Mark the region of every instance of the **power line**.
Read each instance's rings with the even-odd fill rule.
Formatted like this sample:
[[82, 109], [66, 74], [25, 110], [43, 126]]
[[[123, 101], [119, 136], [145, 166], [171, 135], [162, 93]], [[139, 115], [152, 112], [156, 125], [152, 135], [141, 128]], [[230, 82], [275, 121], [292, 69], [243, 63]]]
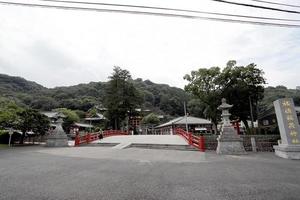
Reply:
[[62, 6], [50, 5], [40, 4], [22, 3], [12, 2], [0, 1], [0, 4], [12, 5], [17, 6], [38, 7], [43, 8], [52, 8], [56, 9], [73, 10], [91, 11], [104, 12], [108, 12], [112, 13], [113, 12], [131, 14], [151, 15], [154, 16], [173, 17], [177, 17], [191, 19], [195, 19], [208, 20], [226, 22], [238, 23], [249, 24], [260, 25], [271, 26], [275, 26], [291, 28], [300, 28], [300, 25], [294, 24], [287, 24], [275, 23], [265, 22], [253, 21], [243, 20], [229, 19], [213, 17], [206, 17], [191, 15], [181, 14], [177, 14], [158, 12], [152, 12], [140, 11], [128, 10], [114, 9], [94, 8], [82, 7]]
[[300, 8], [300, 5], [296, 5], [281, 3], [268, 1], [260, 0], [249, 0], [251, 1], [263, 3], [277, 5], [285, 6], [292, 7]]
[[269, 10], [283, 12], [296, 14], [300, 14], [300, 11], [290, 10], [282, 9], [271, 7], [261, 6], [252, 4], [242, 3], [234, 2], [223, 0], [212, 0], [210, 1], [214, 1], [216, 2], [229, 4], [243, 6], [256, 8]]
[[139, 5], [125, 4], [113, 4], [109, 3], [91, 2], [74, 1], [58, 0], [38, 0], [41, 1], [47, 2], [64, 3], [78, 4], [95, 5], [107, 6], [122, 7], [138, 8], [147, 9], [154, 9], [161, 10], [174, 11], [187, 12], [201, 14], [206, 14], [222, 16], [233, 17], [245, 18], [260, 19], [265, 20], [284, 21], [289, 21], [300, 22], [300, 20], [292, 19], [281, 18], [261, 17], [246, 15], [239, 15], [223, 13], [213, 12], [200, 11], [185, 9], [170, 8], [164, 7], [143, 6]]

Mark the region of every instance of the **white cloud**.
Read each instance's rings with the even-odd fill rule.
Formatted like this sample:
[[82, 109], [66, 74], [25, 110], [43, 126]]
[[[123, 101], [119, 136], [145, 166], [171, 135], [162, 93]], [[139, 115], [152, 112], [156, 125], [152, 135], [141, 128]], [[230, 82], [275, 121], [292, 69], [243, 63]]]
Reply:
[[[241, 64], [246, 65], [253, 62], [265, 70], [269, 85], [283, 84], [292, 88], [299, 84], [296, 76], [300, 73], [298, 52], [300, 52], [299, 42], [300, 38], [300, 29], [294, 29], [237, 24], [175, 18], [108, 13], [86, 12], [8, 6], [0, 5], [0, 73], [7, 73], [13, 75], [18, 75], [50, 87], [75, 84], [93, 81], [105, 81], [111, 72], [114, 65], [128, 69], [135, 78], [149, 79], [155, 82], [165, 83], [182, 88], [185, 83], [182, 77], [187, 73], [200, 67], [224, 66], [228, 60], [235, 59]], [[148, 5], [227, 12], [241, 14], [249, 13], [249, 9], [233, 7], [207, 1], [190, 0], [188, 4], [177, 1], [153, 1], [145, 1]], [[252, 14], [274, 17], [274, 13], [250, 9]], [[287, 14], [279, 14], [275, 17], [287, 17]], [[129, 3], [138, 1], [126, 1]]]

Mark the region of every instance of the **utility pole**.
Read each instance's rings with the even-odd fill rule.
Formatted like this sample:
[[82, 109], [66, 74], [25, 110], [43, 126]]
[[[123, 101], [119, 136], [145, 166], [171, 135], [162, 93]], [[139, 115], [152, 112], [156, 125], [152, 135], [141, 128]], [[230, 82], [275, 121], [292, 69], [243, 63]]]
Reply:
[[9, 147], [11, 147], [11, 138], [13, 134], [13, 129], [11, 127], [9, 130], [9, 145], [8, 143]]
[[261, 131], [260, 132], [259, 118], [259, 109], [258, 100], [256, 100], [256, 109], [257, 123], [257, 134], [260, 135]]
[[251, 119], [251, 129], [252, 135], [254, 132], [254, 121], [253, 112], [252, 103], [251, 96], [249, 96], [250, 111]]
[[184, 104], [184, 109], [185, 117], [186, 131], [188, 134], [188, 130], [187, 117], [186, 104], [186, 103], [185, 101]]

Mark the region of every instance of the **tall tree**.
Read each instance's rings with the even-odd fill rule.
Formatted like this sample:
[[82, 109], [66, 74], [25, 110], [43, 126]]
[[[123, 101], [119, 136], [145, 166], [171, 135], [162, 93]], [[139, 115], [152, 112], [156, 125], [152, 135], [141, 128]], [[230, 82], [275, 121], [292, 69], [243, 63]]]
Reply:
[[205, 117], [211, 119], [214, 125], [216, 126], [218, 121], [219, 117], [217, 110], [218, 105], [220, 104], [221, 94], [220, 86], [219, 82], [219, 78], [221, 74], [221, 71], [219, 67], [213, 67], [208, 69], [204, 68], [201, 68], [197, 71], [192, 71], [190, 75], [186, 74], [183, 78], [190, 82], [185, 86], [185, 90], [192, 93], [194, 95], [199, 98], [199, 99], [205, 106], [204, 113]]
[[236, 61], [229, 61], [226, 67], [221, 71], [219, 67], [205, 68], [201, 68], [197, 71], [192, 71], [191, 74], [184, 77], [189, 83], [185, 87], [186, 90], [198, 97], [200, 101], [206, 105], [204, 113], [206, 117], [212, 119], [213, 123], [216, 124], [219, 118], [219, 114], [217, 108], [221, 101], [221, 98], [225, 97], [229, 103], [234, 104], [234, 106], [231, 111], [234, 117], [237, 117], [244, 122], [248, 129], [247, 119], [249, 119], [250, 113], [250, 101], [253, 108], [254, 114], [258, 103], [263, 97], [265, 80], [263, 71], [257, 68], [255, 64], [250, 64], [245, 67], [243, 66], [236, 66]]
[[262, 100], [264, 96], [264, 86], [262, 85], [266, 83], [264, 76], [263, 78], [264, 72], [260, 69], [258, 69], [256, 65], [252, 63], [246, 66], [236, 66], [236, 61], [229, 61], [226, 66], [222, 72], [220, 79], [220, 83], [222, 92], [222, 96], [226, 97], [231, 104], [235, 104], [231, 111], [232, 113], [242, 121], [243, 121], [248, 130], [248, 125], [247, 120], [250, 119], [256, 120], [257, 116], [258, 102]]
[[111, 124], [114, 129], [120, 129], [121, 122], [126, 119], [126, 117], [134, 113], [136, 108], [141, 106], [143, 99], [139, 91], [135, 87], [132, 81], [129, 71], [121, 69], [120, 67], [114, 67], [112, 75], [108, 78], [110, 79], [107, 84], [105, 92], [106, 94], [104, 100], [104, 105], [107, 109], [106, 116], [110, 121]]

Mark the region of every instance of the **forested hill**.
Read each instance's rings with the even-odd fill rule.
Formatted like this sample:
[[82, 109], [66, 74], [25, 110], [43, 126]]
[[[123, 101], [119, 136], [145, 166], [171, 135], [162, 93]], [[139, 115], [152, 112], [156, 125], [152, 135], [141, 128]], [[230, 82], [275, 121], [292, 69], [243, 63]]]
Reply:
[[33, 93], [40, 92], [46, 89], [46, 88], [36, 83], [31, 81], [27, 81], [26, 79], [20, 77], [16, 77], [3, 74], [0, 74], [0, 88], [1, 94], [6, 94], [23, 93], [21, 92], [29, 93]]
[[[103, 102], [104, 90], [106, 82], [94, 82], [67, 87], [58, 87], [51, 89], [46, 88], [34, 82], [28, 81], [20, 77], [16, 77], [0, 74], [0, 95], [14, 100], [19, 104], [25, 106], [25, 105], [35, 109], [44, 110], [50, 110], [54, 108], [61, 107], [77, 110], [81, 110], [86, 111], [95, 105], [99, 105]], [[144, 102], [143, 109], [149, 109], [159, 114], [178, 115], [183, 115], [183, 102], [189, 100], [189, 95], [183, 90], [179, 88], [169, 86], [165, 84], [157, 84], [147, 80], [137, 79], [132, 81], [144, 98]]]
[[262, 104], [269, 108], [274, 105], [271, 103], [277, 99], [289, 97], [287, 98], [293, 98], [294, 102], [296, 106], [300, 106], [300, 90], [293, 89], [289, 89], [284, 86], [271, 87], [270, 85], [270, 87], [266, 87], [264, 91], [264, 98], [261, 103]]
[[[81, 110], [86, 111], [96, 105], [102, 105], [104, 95], [106, 82], [94, 82], [67, 87], [57, 87], [53, 89], [49, 89], [32, 81], [28, 81], [20, 77], [16, 77], [0, 74], [0, 95], [15, 100], [18, 104], [41, 110], [51, 110], [59, 107], [63, 107], [75, 110]], [[137, 79], [132, 81], [144, 98], [143, 109], [149, 109], [158, 114], [165, 114], [173, 116], [183, 115], [183, 102], [188, 101], [188, 110], [191, 115], [202, 117], [204, 108], [196, 99], [192, 99], [190, 95], [182, 89], [163, 84], [157, 84], [147, 80]], [[285, 97], [292, 97], [294, 100], [296, 105], [300, 106], [300, 90], [288, 89], [283, 86], [278, 86], [276, 87], [265, 87], [264, 98], [261, 103], [266, 108], [271, 107], [274, 100]]]

